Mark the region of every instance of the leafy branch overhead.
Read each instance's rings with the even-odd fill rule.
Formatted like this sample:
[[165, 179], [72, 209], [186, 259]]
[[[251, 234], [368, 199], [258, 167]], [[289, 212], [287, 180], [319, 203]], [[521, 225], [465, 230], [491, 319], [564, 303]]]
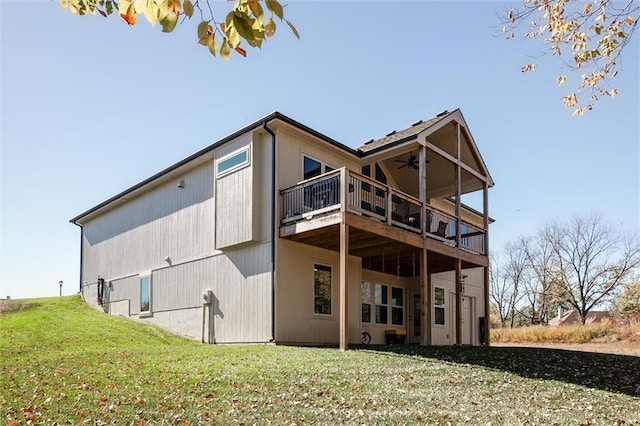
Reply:
[[116, 13], [129, 25], [136, 25], [138, 15], [143, 15], [151, 25], [160, 24], [163, 32], [170, 33], [175, 29], [178, 23], [193, 18], [194, 14], [199, 15], [200, 21], [197, 27], [197, 42], [207, 48], [213, 56], [218, 54], [224, 59], [228, 59], [232, 49], [245, 58], [247, 53], [241, 45], [243, 41], [250, 46], [260, 48], [265, 39], [273, 36], [276, 31], [276, 18], [286, 23], [298, 39], [300, 35], [294, 25], [284, 17], [284, 9], [278, 0], [237, 0], [222, 22], [215, 19], [211, 5], [211, 0], [195, 0], [128, 0], [60, 0], [61, 6], [78, 15], [99, 14], [106, 17]]
[[[542, 39], [549, 49], [546, 53], [560, 57], [565, 52], [563, 63], [575, 74], [580, 74], [576, 89], [562, 98], [566, 107], [575, 108], [574, 115], [580, 115], [593, 108], [593, 103], [602, 97], [615, 97], [619, 90], [612, 84], [618, 72], [620, 57], [637, 26], [640, 13], [640, 7], [631, 0], [618, 1], [610, 0], [591, 0], [587, 2], [579, 2], [575, 0], [523, 0], [522, 8], [509, 10], [503, 17], [503, 30], [507, 38], [514, 38], [519, 27], [528, 23], [529, 27], [523, 34], [526, 39]], [[555, 81], [562, 86], [567, 80], [567, 75], [559, 75]], [[521, 68], [523, 72], [534, 70], [536, 64], [527, 64]]]

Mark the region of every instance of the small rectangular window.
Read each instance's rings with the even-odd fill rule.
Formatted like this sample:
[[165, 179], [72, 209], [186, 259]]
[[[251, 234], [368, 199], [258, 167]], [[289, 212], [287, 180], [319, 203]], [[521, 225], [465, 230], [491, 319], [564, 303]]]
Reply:
[[323, 265], [315, 264], [314, 267], [314, 314], [331, 315], [331, 285], [332, 287], [331, 267]]
[[383, 284], [375, 284], [375, 311], [376, 323], [381, 324], [388, 324], [388, 287]]
[[218, 161], [217, 166], [217, 170], [218, 176], [229, 173], [240, 168], [245, 165], [249, 163], [249, 158], [248, 147], [246, 149], [226, 157], [224, 157]]
[[404, 289], [396, 287], [392, 287], [391, 294], [392, 316], [392, 324], [397, 325], [404, 325]]
[[371, 322], [371, 283], [364, 281], [361, 284], [361, 322], [367, 323]]
[[434, 287], [434, 302], [435, 310], [434, 315], [435, 325], [445, 325], [445, 289], [440, 287]]
[[140, 313], [151, 313], [151, 276], [141, 276], [140, 279]]

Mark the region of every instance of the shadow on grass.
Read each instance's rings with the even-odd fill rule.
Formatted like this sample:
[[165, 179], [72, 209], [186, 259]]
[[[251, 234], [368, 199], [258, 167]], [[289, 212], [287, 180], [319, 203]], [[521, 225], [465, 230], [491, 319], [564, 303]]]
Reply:
[[556, 380], [592, 388], [630, 395], [636, 397], [640, 396], [640, 357], [621, 355], [583, 352], [557, 349], [520, 347], [431, 347], [392, 345], [390, 346], [358, 346], [355, 350], [364, 350], [403, 356], [420, 357], [458, 364], [475, 365], [498, 370], [507, 371], [528, 378], [544, 380]]

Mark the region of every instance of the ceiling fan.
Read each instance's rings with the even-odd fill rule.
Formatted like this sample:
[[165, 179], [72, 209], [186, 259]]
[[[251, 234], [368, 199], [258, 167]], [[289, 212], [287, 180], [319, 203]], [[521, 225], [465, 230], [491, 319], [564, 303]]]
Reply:
[[405, 167], [410, 168], [414, 168], [412, 169], [418, 170], [419, 168], [417, 160], [417, 156], [410, 153], [409, 159], [405, 160], [395, 160], [395, 162], [403, 163], [402, 165], [397, 168], [401, 169]]

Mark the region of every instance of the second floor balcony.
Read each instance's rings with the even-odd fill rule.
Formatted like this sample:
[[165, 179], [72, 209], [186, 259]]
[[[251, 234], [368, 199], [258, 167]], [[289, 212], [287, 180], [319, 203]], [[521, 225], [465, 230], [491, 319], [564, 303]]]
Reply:
[[[486, 255], [486, 229], [463, 219], [450, 212], [437, 208], [395, 188], [381, 183], [364, 175], [342, 168], [304, 181], [280, 191], [281, 205], [281, 223], [283, 227], [316, 219], [339, 212], [348, 212], [360, 215], [378, 223], [382, 223], [422, 237], [437, 240], [448, 246], [455, 247], [475, 254]], [[483, 216], [477, 212], [469, 210], [470, 214], [478, 218], [478, 222], [482, 222]], [[453, 206], [454, 202], [446, 201]]]

